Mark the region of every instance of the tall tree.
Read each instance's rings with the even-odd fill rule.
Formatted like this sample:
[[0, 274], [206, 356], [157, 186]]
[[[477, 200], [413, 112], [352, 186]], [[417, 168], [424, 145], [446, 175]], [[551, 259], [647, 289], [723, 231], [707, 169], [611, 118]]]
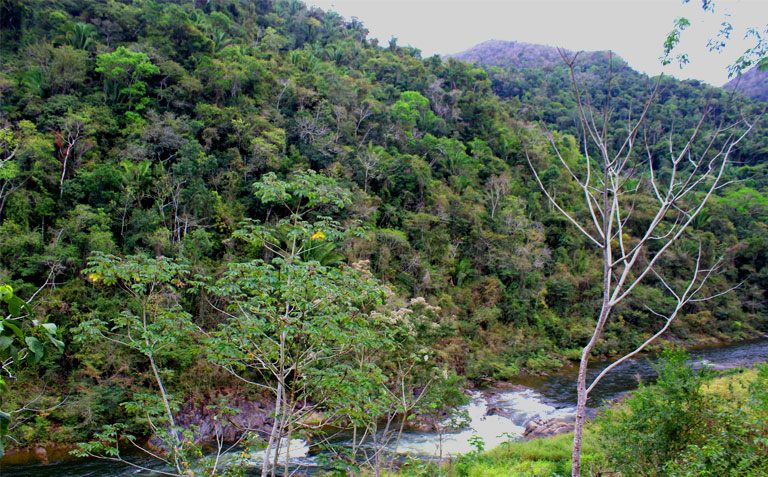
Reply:
[[337, 362], [355, 346], [375, 346], [372, 339], [367, 345], [358, 339], [369, 332], [365, 309], [383, 300], [383, 291], [375, 280], [362, 278], [350, 267], [325, 267], [313, 258], [313, 252], [322, 248], [327, 240], [339, 240], [352, 231], [331, 219], [316, 215], [329, 208], [344, 208], [351, 203], [351, 194], [331, 179], [311, 171], [295, 173], [287, 180], [281, 180], [273, 173], [266, 174], [261, 181], [254, 184], [256, 195], [262, 203], [274, 208], [276, 214], [286, 213], [284, 217], [267, 224], [251, 223], [233, 235], [266, 252], [271, 261], [259, 260], [230, 264], [223, 277], [211, 288], [211, 292], [226, 304], [227, 321], [213, 337], [214, 362], [242, 380], [275, 394], [274, 420], [268, 439], [261, 474], [274, 476], [282, 453], [287, 470], [291, 438], [301, 426], [301, 421], [321, 405], [323, 390], [339, 381], [333, 377]]
[[[714, 192], [725, 184], [724, 177], [732, 152], [753, 128], [751, 119], [729, 109], [720, 109], [716, 128], [707, 135], [700, 134], [706, 117], [717, 113], [709, 101], [701, 111], [701, 118], [683, 144], [675, 144], [670, 136], [669, 153], [665, 158], [654, 155], [647, 139], [646, 121], [659, 91], [662, 78], [658, 77], [654, 87], [627, 117], [625, 131], [620, 138], [609, 131], [613, 108], [613, 71], [611, 58], [603, 104], [594, 105], [595, 94], [585, 87], [577, 70], [577, 56], [558, 50], [570, 72], [572, 92], [578, 108], [583, 156], [575, 158], [565, 152], [548, 130], [545, 134], [561, 168], [577, 186], [582, 199], [581, 210], [570, 209], [544, 182], [539, 172], [545, 164], [528, 143], [525, 148], [527, 160], [538, 184], [555, 209], [576, 227], [601, 252], [603, 273], [601, 304], [591, 337], [582, 350], [577, 381], [578, 396], [572, 459], [572, 476], [581, 476], [581, 444], [588, 396], [605, 374], [622, 362], [638, 353], [667, 330], [682, 308], [689, 303], [713, 298], [699, 296], [706, 281], [720, 266], [718, 259], [713, 262], [703, 254], [701, 245], [688, 281], [682, 284], [660, 274], [660, 265], [666, 252], [671, 250], [700, 213]], [[637, 348], [610, 365], [587, 385], [587, 370], [590, 356], [613, 312], [641, 283], [652, 279], [673, 298], [673, 308], [667, 311], [649, 310], [649, 315], [663, 318], [661, 327]], [[727, 106], [733, 106], [731, 97]]]
[[88, 261], [89, 268], [84, 271], [92, 282], [121, 288], [130, 298], [128, 308], [108, 322], [97, 318], [85, 321], [76, 329], [76, 340], [82, 341], [96, 339], [131, 349], [148, 359], [151, 374], [157, 387], [157, 395], [146, 395], [138, 397], [137, 401], [122, 404], [133, 412], [146, 417], [148, 426], [169, 446], [167, 457], [162, 457], [137, 445], [131, 435], [119, 436], [123, 426], [116, 424], [105, 425], [105, 431], [97, 436], [101, 439], [91, 443], [81, 444], [77, 455], [94, 457], [125, 463], [141, 470], [151, 470], [121, 456], [117, 438], [123, 437], [146, 454], [157, 458], [173, 470], [161, 472], [165, 475], [185, 475], [190, 466], [190, 443], [176, 423], [175, 412], [178, 403], [168, 391], [160, 361], [176, 346], [184, 346], [195, 329], [190, 314], [184, 311], [179, 303], [179, 290], [184, 287], [190, 272], [185, 266], [163, 257], [154, 259], [136, 255], [123, 258], [96, 252]]

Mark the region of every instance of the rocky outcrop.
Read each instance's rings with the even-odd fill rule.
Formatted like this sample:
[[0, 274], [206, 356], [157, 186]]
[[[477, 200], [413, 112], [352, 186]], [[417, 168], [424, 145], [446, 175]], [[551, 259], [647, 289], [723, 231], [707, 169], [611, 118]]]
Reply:
[[33, 449], [33, 452], [35, 456], [39, 461], [40, 463], [45, 465], [49, 463], [47, 449], [43, 447], [38, 447]]
[[[235, 441], [246, 431], [255, 431], [265, 435], [269, 433], [275, 420], [270, 416], [274, 408], [271, 400], [264, 398], [251, 399], [225, 393], [186, 403], [175, 416], [176, 423], [179, 427], [192, 430], [195, 444], [202, 444], [215, 441], [218, 436], [225, 441]], [[221, 412], [219, 407], [211, 404], [223, 402], [227, 412]]]
[[523, 438], [531, 439], [552, 436], [572, 431], [574, 427], [574, 423], [555, 418], [546, 419], [538, 418], [527, 423], [523, 434]]

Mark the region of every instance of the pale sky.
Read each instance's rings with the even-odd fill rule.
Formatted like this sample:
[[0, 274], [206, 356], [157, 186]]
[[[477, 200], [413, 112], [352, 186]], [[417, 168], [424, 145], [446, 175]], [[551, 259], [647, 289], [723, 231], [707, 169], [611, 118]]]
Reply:
[[[682, 70], [676, 65], [667, 67], [664, 71], [679, 78], [695, 78], [718, 86], [728, 81], [726, 68], [748, 45], [742, 38], [746, 27], [764, 27], [768, 22], [768, 0], [715, 0], [716, 14], [702, 12], [700, 0], [693, 0], [685, 6], [681, 0], [342, 0], [306, 0], [309, 5], [338, 12], [347, 19], [356, 16], [370, 31], [369, 37], [378, 38], [381, 46], [386, 46], [392, 36], [398, 37], [398, 45], [409, 45], [420, 49], [424, 58], [437, 54], [457, 53], [489, 39], [516, 41], [560, 46], [573, 50], [613, 50], [635, 69], [650, 74], [658, 74], [661, 70], [659, 59], [666, 34], [672, 29], [674, 19], [681, 16], [689, 18], [692, 24], [684, 33], [680, 47], [689, 54], [691, 63]], [[706, 40], [716, 34], [725, 15], [729, 15], [734, 28], [730, 44], [722, 54], [709, 53]]]

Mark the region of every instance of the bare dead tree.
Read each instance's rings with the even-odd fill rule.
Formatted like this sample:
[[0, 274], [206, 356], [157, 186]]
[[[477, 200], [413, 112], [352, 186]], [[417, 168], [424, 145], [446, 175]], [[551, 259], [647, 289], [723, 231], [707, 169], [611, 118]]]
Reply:
[[90, 134], [87, 128], [88, 124], [87, 120], [81, 116], [70, 114], [63, 121], [61, 125], [61, 131], [53, 131], [55, 138], [54, 142], [57, 148], [58, 154], [62, 164], [62, 171], [60, 179], [60, 195], [63, 195], [63, 185], [66, 174], [69, 160], [78, 162], [86, 152], [93, 148], [94, 143], [86, 138]]
[[[577, 186], [586, 210], [580, 214], [569, 211], [543, 183], [535, 165], [535, 159], [528, 143], [524, 146], [528, 163], [540, 188], [555, 209], [577, 228], [602, 253], [603, 271], [603, 286], [600, 311], [591, 337], [581, 354], [577, 384], [578, 397], [572, 458], [572, 476], [581, 476], [581, 447], [586, 408], [589, 394], [606, 374], [622, 362], [635, 355], [664, 333], [683, 307], [692, 302], [709, 300], [724, 293], [703, 297], [699, 296], [706, 281], [721, 265], [719, 260], [707, 268], [703, 261], [701, 247], [689, 280], [683, 290], [677, 290], [659, 274], [658, 265], [660, 260], [682, 235], [717, 189], [727, 184], [724, 177], [730, 156], [755, 125], [747, 116], [733, 113], [733, 95], [723, 116], [706, 121], [714, 109], [707, 103], [698, 122], [684, 144], [675, 144], [670, 133], [668, 159], [653, 156], [646, 131], [649, 114], [659, 92], [662, 78], [658, 76], [646, 100], [630, 110], [625, 120], [626, 128], [619, 141], [608, 129], [614, 112], [610, 94], [613, 75], [611, 56], [605, 102], [598, 108], [593, 106], [586, 87], [577, 75], [575, 65], [578, 55], [558, 50], [569, 70], [572, 92], [576, 101], [583, 155], [575, 164], [564, 157], [553, 133], [545, 129], [545, 135], [561, 167]], [[666, 291], [674, 297], [676, 304], [672, 312], [648, 311], [653, 315], [663, 317], [666, 323], [639, 347], [610, 365], [588, 385], [586, 380], [589, 358], [615, 308], [649, 275], [656, 277]], [[644, 195], [656, 204], [649, 223], [632, 237], [628, 225], [639, 197]], [[713, 124], [715, 129], [705, 132], [705, 124]], [[664, 166], [665, 178], [657, 171]]]
[[381, 158], [381, 152], [373, 147], [372, 143], [369, 142], [367, 148], [357, 155], [357, 159], [363, 168], [364, 176], [364, 192], [367, 192], [369, 179], [373, 177], [378, 177], [376, 170]]
[[[182, 196], [183, 188], [186, 183], [186, 179], [179, 178], [171, 172], [164, 175], [161, 179], [155, 182], [155, 189], [154, 194], [148, 194], [155, 200], [155, 204], [160, 215], [161, 220], [169, 232], [169, 240], [171, 244], [179, 243], [184, 237], [189, 227], [198, 225], [198, 220], [191, 217], [183, 200]], [[166, 210], [170, 208], [170, 212]]]
[[319, 108], [314, 116], [301, 116], [296, 119], [296, 129], [301, 140], [307, 144], [316, 144], [322, 139], [329, 144], [330, 140], [328, 137], [330, 130], [323, 122], [321, 117]]
[[355, 108], [354, 114], [358, 120], [356, 124], [354, 135], [357, 137], [360, 128], [364, 120], [373, 114], [373, 108], [370, 102], [367, 101], [362, 104], [356, 109]]
[[510, 178], [506, 173], [501, 175], [493, 175], [488, 181], [486, 188], [486, 195], [490, 202], [491, 206], [491, 219], [494, 219], [495, 214], [499, 204], [500, 204], [506, 194], [510, 182]]
[[278, 113], [280, 110], [280, 104], [283, 96], [287, 90], [290, 85], [290, 80], [286, 79], [282, 79], [277, 81], [282, 87], [282, 88], [277, 98], [276, 108], [275, 108]]

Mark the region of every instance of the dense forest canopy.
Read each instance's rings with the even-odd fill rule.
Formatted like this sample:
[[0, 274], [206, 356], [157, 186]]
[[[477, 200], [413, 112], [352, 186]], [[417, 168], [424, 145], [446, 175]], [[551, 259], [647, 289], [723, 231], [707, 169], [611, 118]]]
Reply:
[[[66, 348], [14, 369], [1, 405], [9, 410], [41, 394], [48, 404], [69, 397], [47, 415], [18, 420], [13, 431], [17, 444], [83, 441], [106, 423], [125, 422], [145, 433], [133, 403], [155, 386], [149, 364], [179, 404], [228, 392], [249, 393], [225, 368], [242, 373], [271, 364], [265, 382], [287, 382], [299, 375], [236, 346], [230, 304], [248, 311], [237, 326], [262, 328], [276, 306], [247, 277], [261, 277], [273, 296], [293, 300], [286, 276], [303, 284], [305, 313], [318, 312], [304, 329], [271, 328], [274, 337], [285, 331], [335, 357], [325, 368], [307, 360], [301, 399], [327, 395], [350, 353], [379, 370], [382, 382], [400, 375], [405, 360], [426, 355], [412, 376], [415, 388], [435, 374], [478, 381], [510, 379], [522, 373], [543, 373], [575, 360], [592, 330], [601, 286], [600, 258], [550, 205], [529, 172], [522, 145], [535, 154], [545, 188], [557, 183], [563, 202], [580, 215], [577, 189], [563, 170], [549, 164], [550, 150], [539, 125], [546, 125], [570, 161], [583, 159], [565, 65], [482, 66], [440, 56], [423, 59], [416, 48], [376, 44], [359, 21], [309, 7], [297, 0], [215, 1], [4, 0], [0, 1], [0, 282], [31, 303], [36, 318], [54, 325]], [[706, 285], [714, 293], [743, 281], [739, 288], [708, 303], [688, 305], [666, 338], [689, 343], [750, 337], [767, 330], [768, 242], [768, 135], [761, 125], [739, 150], [727, 172], [728, 181], [660, 266], [671, 276], [690, 267], [700, 243], [709, 257], [723, 256], [728, 266]], [[665, 79], [647, 131], [652, 156], [661, 156], [693, 127], [707, 107], [724, 112], [731, 100], [727, 92], [695, 82]], [[607, 129], [622, 131], [622, 119], [648, 94], [650, 79], [602, 53], [586, 55], [579, 67], [597, 102], [610, 95], [618, 109]], [[642, 343], [660, 322], [645, 306], [662, 309], [671, 303], [652, 279], [618, 309], [595, 353], [607, 358]], [[158, 340], [151, 345], [104, 339], [110, 333], [129, 333], [141, 311], [154, 310]], [[612, 89], [600, 89], [610, 61], [617, 62]], [[321, 311], [310, 305], [325, 293], [340, 298]], [[756, 111], [756, 105], [739, 96], [730, 111]], [[159, 271], [150, 277], [131, 270], [149, 260]], [[320, 338], [323, 319], [338, 325], [332, 337]], [[168, 309], [181, 319], [169, 339]], [[362, 334], [371, 338], [353, 352], [349, 341]], [[209, 339], [229, 340], [229, 347], [211, 345]], [[357, 321], [376, 312], [381, 321]], [[343, 349], [344, 359], [328, 351]]]

